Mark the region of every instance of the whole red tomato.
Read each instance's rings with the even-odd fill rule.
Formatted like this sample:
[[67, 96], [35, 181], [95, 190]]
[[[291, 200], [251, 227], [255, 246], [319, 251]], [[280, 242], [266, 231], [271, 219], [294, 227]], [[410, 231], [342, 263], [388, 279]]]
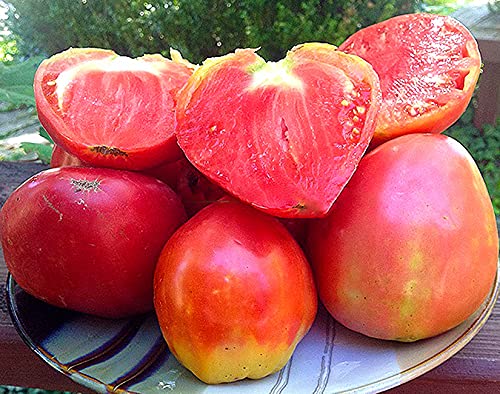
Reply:
[[490, 291], [497, 270], [498, 240], [495, 217], [485, 184], [477, 167], [468, 152], [456, 141], [443, 135], [429, 134], [413, 134], [397, 138], [381, 145], [363, 158], [356, 172], [334, 205], [329, 217], [311, 224], [308, 245], [320, 297], [329, 312], [341, 323], [354, 330], [376, 338], [411, 341], [439, 334], [461, 323], [477, 309]]
[[169, 187], [154, 178], [131, 172], [98, 168], [66, 167], [44, 171], [32, 177], [11, 194], [1, 211], [0, 218], [2, 245], [7, 267], [18, 284], [30, 294], [53, 305], [91, 314], [108, 317], [122, 317], [148, 311], [153, 308], [153, 272], [162, 248], [170, 236], [185, 219], [186, 215], [179, 199]]
[[312, 325], [317, 309], [317, 298], [310, 268], [299, 246], [279, 221], [239, 202], [226, 200], [215, 203], [203, 209], [180, 228], [167, 243], [159, 259], [154, 278], [154, 298], [155, 308], [163, 334], [171, 350], [178, 360], [203, 381], [209, 383], [228, 382], [246, 378], [257, 379], [281, 369], [287, 362], [296, 346]]
[[[192, 216], [201, 209], [206, 206], [222, 197], [225, 193], [221, 188], [214, 183], [210, 181], [202, 174], [189, 162], [185, 156], [181, 154], [181, 157], [177, 160], [163, 163], [160, 165], [140, 171], [141, 173], [155, 177], [168, 185], [175, 191], [182, 201], [188, 217]], [[90, 166], [90, 164], [84, 162], [77, 157], [69, 153], [55, 143], [53, 150], [50, 164], [53, 168], [57, 167], [72, 166]], [[294, 230], [299, 225], [294, 225]], [[300, 232], [297, 228], [296, 233]]]
[[196, 212], [225, 195], [224, 190], [207, 178], [192, 165], [184, 155], [177, 160], [172, 162], [168, 162], [150, 169], [142, 171], [145, 173], [153, 176], [169, 185], [178, 195], [183, 203], [189, 218], [193, 216]]

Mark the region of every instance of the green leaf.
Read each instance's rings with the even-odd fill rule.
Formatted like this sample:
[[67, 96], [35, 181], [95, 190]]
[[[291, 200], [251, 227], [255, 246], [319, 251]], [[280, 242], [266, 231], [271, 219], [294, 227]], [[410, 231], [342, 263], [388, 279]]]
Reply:
[[53, 140], [46, 130], [41, 126], [40, 125], [39, 131], [39, 135], [45, 139], [51, 144], [54, 144], [54, 142]]
[[42, 162], [46, 164], [50, 163], [52, 152], [52, 146], [50, 145], [37, 143], [23, 142], [20, 147], [28, 154], [34, 152]]
[[23, 105], [30, 106], [34, 106], [35, 102], [33, 88], [34, 75], [38, 66], [43, 59], [42, 57], [34, 57], [22, 62], [9, 64], [0, 63], [0, 101], [8, 104], [12, 109]]

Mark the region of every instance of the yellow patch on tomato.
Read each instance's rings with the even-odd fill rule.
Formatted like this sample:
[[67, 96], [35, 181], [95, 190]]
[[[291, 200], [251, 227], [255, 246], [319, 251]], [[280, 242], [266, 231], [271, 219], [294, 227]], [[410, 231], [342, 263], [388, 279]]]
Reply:
[[409, 262], [409, 266], [412, 271], [418, 271], [423, 266], [424, 260], [421, 250], [417, 250], [411, 257]]
[[417, 285], [417, 280], [413, 279], [407, 282], [404, 287], [403, 294], [403, 299], [401, 303], [400, 310], [401, 319], [405, 320], [409, 318], [412, 318], [416, 311], [416, 306], [414, 293], [415, 293]]
[[211, 350], [206, 349], [202, 355], [199, 351], [194, 351], [192, 344], [184, 341], [176, 341], [175, 348], [171, 348], [174, 354], [182, 364], [201, 380], [208, 384], [215, 384], [232, 382], [246, 378], [253, 379], [259, 379], [276, 372], [283, 368], [290, 358], [297, 344], [297, 340], [294, 341], [291, 346], [281, 345], [274, 348], [265, 348], [258, 345], [256, 339], [247, 339], [244, 344], [238, 343], [221, 343]]

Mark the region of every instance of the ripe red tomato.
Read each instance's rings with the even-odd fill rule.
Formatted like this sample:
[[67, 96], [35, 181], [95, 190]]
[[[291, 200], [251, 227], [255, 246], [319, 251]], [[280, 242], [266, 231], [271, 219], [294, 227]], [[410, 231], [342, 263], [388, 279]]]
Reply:
[[289, 232], [302, 248], [305, 246], [307, 234], [307, 229], [308, 223], [312, 220], [304, 219], [294, 219], [280, 218], [280, 222], [286, 227]]
[[159, 55], [148, 55], [135, 59], [120, 56], [109, 50], [85, 48], [75, 48], [57, 54], [42, 62], [35, 75], [34, 89], [37, 108], [40, 121], [55, 142], [67, 151], [85, 162], [98, 166], [139, 170], [157, 165], [164, 161], [176, 159], [181, 154], [174, 137], [175, 96], [191, 74], [191, 69], [180, 61], [171, 61]]
[[372, 337], [404, 341], [411, 341], [439, 334], [461, 323], [478, 308], [490, 290], [497, 270], [498, 240], [495, 217], [486, 187], [478, 169], [468, 152], [456, 141], [443, 135], [429, 134], [414, 134], [400, 137], [383, 144], [364, 157], [352, 179], [339, 197], [327, 218], [316, 221], [311, 225], [308, 240], [309, 251], [321, 299], [328, 310], [339, 322], [352, 329]]
[[1, 210], [0, 219], [2, 245], [7, 267], [19, 285], [30, 294], [53, 305], [91, 314], [107, 317], [123, 317], [152, 310], [153, 304], [153, 273], [159, 255], [168, 238], [186, 218], [181, 202], [170, 188], [156, 179], [132, 172], [98, 168], [66, 167], [44, 171], [32, 177], [12, 193]]
[[296, 346], [312, 325], [317, 309], [317, 299], [311, 271], [302, 251], [282, 224], [276, 219], [234, 200], [222, 200], [203, 209], [180, 228], [167, 243], [161, 254], [154, 276], [154, 303], [160, 326], [169, 347], [178, 360], [204, 382], [211, 383], [228, 382], [246, 378], [257, 379], [281, 369], [287, 362]]
[[379, 75], [382, 94], [382, 99], [375, 132], [372, 143], [373, 146], [400, 135], [417, 132], [441, 133], [456, 121], [464, 111], [470, 100], [480, 73], [481, 61], [477, 44], [473, 36], [462, 24], [450, 17], [422, 13], [398, 16], [360, 30], [347, 39], [339, 48], [344, 52], [357, 55], [368, 61]]
[[144, 171], [145, 173], [153, 176], [169, 185], [179, 196], [184, 206], [189, 218], [197, 212], [206, 206], [216, 201], [226, 194], [223, 189], [213, 182], [209, 180], [202, 174], [183, 156], [174, 162], [168, 162]]
[[191, 163], [210, 179], [235, 196], [257, 208], [279, 217], [318, 217], [326, 215], [334, 201], [355, 170], [372, 137], [379, 96], [378, 77], [369, 64], [358, 57], [344, 54], [329, 44], [310, 43], [296, 47], [287, 53], [286, 58], [276, 63], [267, 63], [251, 49], [239, 50], [223, 57], [210, 59], [197, 69], [179, 94], [177, 108], [177, 133], [178, 143]]

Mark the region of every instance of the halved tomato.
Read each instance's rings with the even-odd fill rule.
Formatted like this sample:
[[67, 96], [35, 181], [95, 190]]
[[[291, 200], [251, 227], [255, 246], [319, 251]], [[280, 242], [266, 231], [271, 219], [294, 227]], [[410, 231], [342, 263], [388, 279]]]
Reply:
[[454, 18], [423, 13], [398, 16], [360, 30], [347, 39], [339, 48], [344, 52], [357, 55], [368, 61], [379, 75], [382, 94], [382, 101], [372, 145], [376, 145], [400, 135], [419, 132], [441, 133], [458, 119], [468, 105], [480, 73], [481, 61], [477, 43], [469, 31]]
[[188, 159], [206, 176], [237, 197], [257, 208], [279, 217], [317, 217], [325, 215], [355, 170], [372, 137], [379, 95], [378, 77], [369, 64], [356, 56], [344, 54], [331, 45], [318, 43], [309, 43], [295, 47], [279, 63], [267, 62], [250, 49], [243, 49], [219, 58], [209, 59], [196, 70], [178, 97], [177, 112], [177, 140]]
[[191, 74], [191, 69], [183, 60], [172, 61], [159, 55], [147, 55], [136, 59], [120, 56], [109, 50], [86, 48], [64, 50], [41, 63], [35, 75], [34, 88], [38, 114], [42, 124], [57, 144], [83, 161], [98, 166], [137, 170], [147, 168], [178, 157], [180, 152], [175, 141], [174, 126], [175, 95]]

